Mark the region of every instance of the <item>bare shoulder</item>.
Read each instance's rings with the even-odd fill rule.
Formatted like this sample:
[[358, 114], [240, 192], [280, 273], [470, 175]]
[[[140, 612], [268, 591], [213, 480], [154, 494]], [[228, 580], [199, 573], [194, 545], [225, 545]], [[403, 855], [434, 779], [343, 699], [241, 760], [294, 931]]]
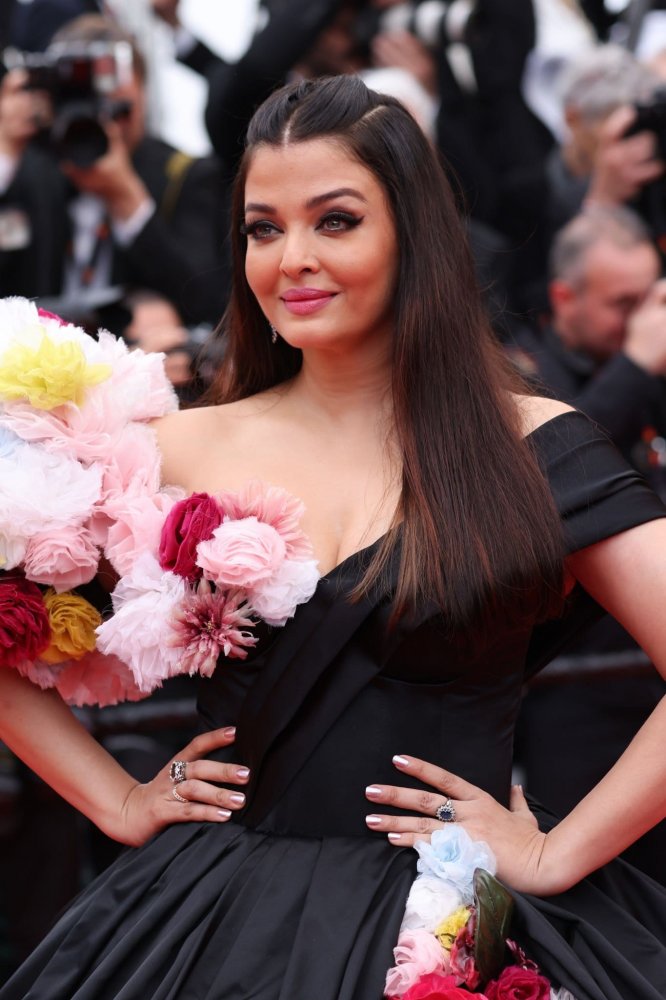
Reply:
[[558, 400], [537, 396], [529, 396], [512, 394], [512, 398], [517, 408], [523, 436], [529, 435], [540, 426], [563, 413], [571, 412], [575, 409], [569, 405]]
[[193, 479], [199, 478], [201, 471], [230, 457], [237, 446], [242, 446], [238, 440], [247, 431], [247, 425], [253, 422], [245, 419], [259, 416], [266, 410], [268, 393], [230, 403], [197, 407], [176, 411], [152, 422], [161, 456], [162, 485], [177, 485], [191, 491]]

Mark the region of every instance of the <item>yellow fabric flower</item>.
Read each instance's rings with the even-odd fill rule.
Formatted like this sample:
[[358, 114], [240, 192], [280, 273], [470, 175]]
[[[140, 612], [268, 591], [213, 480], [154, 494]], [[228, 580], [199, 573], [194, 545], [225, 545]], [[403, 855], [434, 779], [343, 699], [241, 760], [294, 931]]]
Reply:
[[95, 629], [101, 624], [102, 618], [98, 611], [87, 601], [79, 595], [71, 592], [57, 594], [53, 588], [49, 588], [44, 595], [44, 604], [48, 613], [51, 632], [51, 641], [46, 650], [40, 654], [40, 659], [52, 664], [57, 664], [70, 659], [79, 659], [95, 649], [96, 643]]
[[55, 342], [42, 332], [38, 346], [18, 343], [8, 349], [0, 359], [0, 399], [11, 400], [27, 399], [33, 407], [43, 410], [50, 410], [66, 402], [73, 402], [80, 406], [84, 402], [86, 389], [107, 379], [112, 373], [111, 366], [106, 364], [89, 364], [81, 346], [74, 341]]
[[434, 933], [445, 950], [449, 952], [458, 934], [466, 925], [470, 916], [470, 909], [466, 906], [462, 906], [449, 915], [436, 929]]

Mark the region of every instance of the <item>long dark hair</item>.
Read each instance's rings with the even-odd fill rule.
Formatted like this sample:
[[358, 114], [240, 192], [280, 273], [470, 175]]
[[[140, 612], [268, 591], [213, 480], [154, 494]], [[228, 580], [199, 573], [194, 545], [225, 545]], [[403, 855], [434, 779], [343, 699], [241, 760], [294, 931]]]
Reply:
[[559, 608], [561, 602], [563, 551], [560, 522], [547, 485], [528, 444], [521, 440], [517, 409], [509, 397], [510, 390], [526, 391], [511, 371], [488, 325], [464, 228], [441, 164], [415, 121], [397, 100], [369, 90], [358, 77], [339, 77], [294, 83], [274, 93], [256, 112], [250, 124], [233, 198], [232, 229], [234, 288], [222, 326], [227, 342], [225, 363], [207, 401], [226, 402], [250, 396], [293, 377], [301, 369], [301, 352], [281, 340], [271, 345], [267, 323], [244, 277], [246, 238], [241, 233], [246, 175], [254, 152], [262, 146], [292, 144], [322, 137], [334, 140], [372, 171], [386, 192], [396, 228], [400, 259], [394, 305], [392, 384], [395, 429], [402, 459], [402, 495], [396, 518], [402, 525], [401, 532], [390, 532], [379, 547], [356, 594], [386, 580], [388, 563], [399, 535], [401, 546], [399, 581], [394, 601], [396, 615], [427, 601], [441, 606], [452, 628], [479, 628], [500, 610], [514, 617], [545, 617]]

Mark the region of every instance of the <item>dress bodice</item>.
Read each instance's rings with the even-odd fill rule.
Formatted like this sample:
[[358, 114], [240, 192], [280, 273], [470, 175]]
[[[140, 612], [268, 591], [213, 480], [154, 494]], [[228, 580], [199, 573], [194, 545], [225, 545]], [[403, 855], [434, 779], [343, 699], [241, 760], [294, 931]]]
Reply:
[[[426, 608], [414, 619], [389, 629], [389, 600], [378, 597], [351, 602], [346, 598], [363, 573], [374, 547], [369, 545], [322, 578], [312, 599], [298, 610], [287, 626], [264, 635], [253, 658], [221, 662], [212, 678], [201, 683], [200, 706], [203, 726], [238, 725], [237, 743], [221, 755], [250, 765], [252, 772], [247, 808], [236, 818], [249, 826], [305, 835], [372, 836], [363, 821], [368, 808], [363, 789], [371, 782], [396, 783], [397, 774], [390, 761], [394, 753], [406, 753], [439, 763], [507, 802], [510, 786], [514, 728], [525, 676], [544, 665], [567, 636], [599, 609], [577, 587], [563, 619], [536, 628], [510, 629], [500, 621], [482, 648], [470, 654], [469, 645], [446, 635], [440, 615]], [[550, 483], [562, 519], [569, 552], [666, 513], [664, 507], [584, 416], [572, 410], [542, 425], [528, 439]]]

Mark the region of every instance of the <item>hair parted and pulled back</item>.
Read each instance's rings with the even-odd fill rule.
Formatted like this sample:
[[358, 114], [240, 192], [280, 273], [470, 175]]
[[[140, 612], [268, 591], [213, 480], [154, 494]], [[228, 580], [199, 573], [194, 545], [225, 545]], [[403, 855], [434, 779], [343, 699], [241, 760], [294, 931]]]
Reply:
[[356, 594], [386, 580], [387, 563], [399, 538], [401, 548], [399, 581], [394, 606], [398, 615], [428, 600], [439, 604], [454, 629], [483, 625], [499, 610], [542, 618], [559, 608], [562, 573], [561, 526], [548, 488], [527, 443], [521, 440], [517, 412], [509, 393], [519, 385], [488, 326], [464, 227], [450, 185], [435, 152], [408, 111], [396, 99], [370, 91], [358, 77], [343, 76], [298, 82], [279, 89], [256, 111], [247, 131], [246, 148], [235, 184], [232, 214], [233, 292], [221, 329], [228, 343], [223, 368], [207, 399], [211, 402], [229, 402], [261, 392], [298, 374], [302, 353], [282, 340], [271, 345], [267, 322], [245, 278], [246, 237], [242, 235], [245, 181], [252, 159], [260, 149], [323, 139], [334, 142], [372, 172], [385, 192], [396, 229], [399, 259], [393, 307], [392, 388], [395, 430], [402, 461], [402, 500], [395, 519], [402, 531], [389, 533], [376, 553]]

